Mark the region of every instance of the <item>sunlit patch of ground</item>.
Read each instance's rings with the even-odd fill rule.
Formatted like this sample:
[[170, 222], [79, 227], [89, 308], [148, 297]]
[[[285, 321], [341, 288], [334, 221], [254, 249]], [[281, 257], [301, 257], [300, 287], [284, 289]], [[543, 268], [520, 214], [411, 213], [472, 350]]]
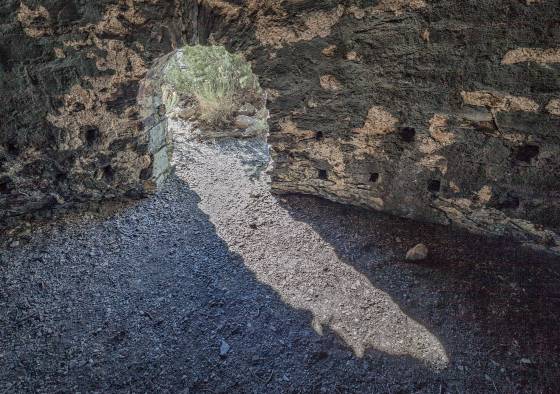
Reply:
[[[322, 334], [325, 326], [335, 331], [360, 358], [370, 348], [394, 355], [408, 355], [439, 369], [447, 366], [449, 361], [443, 346], [430, 331], [405, 314], [387, 293], [374, 287], [365, 276], [341, 260], [331, 246], [309, 224], [296, 220], [269, 191], [268, 178], [265, 173], [254, 174], [268, 162], [266, 141], [256, 139], [247, 140], [219, 139], [213, 142], [198, 142], [189, 138], [189, 126], [180, 122], [173, 123], [176, 146], [180, 147], [176, 153], [177, 174], [201, 197], [200, 208], [208, 214], [220, 237], [229, 245], [230, 249], [243, 257], [244, 263], [262, 282], [270, 286], [291, 306], [312, 312], [313, 319], [310, 323], [318, 334]], [[378, 259], [386, 258], [379, 254]]]

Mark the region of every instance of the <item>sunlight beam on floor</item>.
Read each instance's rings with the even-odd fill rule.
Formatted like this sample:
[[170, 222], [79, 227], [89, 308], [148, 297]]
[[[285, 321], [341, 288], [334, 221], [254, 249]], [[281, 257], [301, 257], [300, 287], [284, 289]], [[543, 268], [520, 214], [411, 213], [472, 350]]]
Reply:
[[235, 141], [212, 144], [201, 144], [182, 138], [180, 130], [175, 130], [177, 142], [197, 145], [181, 149], [187, 153], [177, 155], [177, 172], [201, 198], [200, 208], [208, 214], [219, 235], [229, 246], [232, 252], [238, 253], [243, 259], [244, 263], [256, 276], [258, 280], [272, 287], [289, 306], [310, 311], [313, 316], [311, 324], [317, 333], [322, 335], [328, 329], [336, 332], [358, 357], [362, 357], [369, 348], [393, 355], [410, 356], [422, 361], [435, 369], [447, 367], [449, 360], [443, 345], [428, 329], [406, 315], [388, 294], [372, 285], [369, 279], [349, 265], [340, 260], [332, 246], [320, 237], [309, 224], [295, 220], [269, 192], [266, 179], [251, 180], [247, 170], [251, 149], [247, 149], [249, 142]]

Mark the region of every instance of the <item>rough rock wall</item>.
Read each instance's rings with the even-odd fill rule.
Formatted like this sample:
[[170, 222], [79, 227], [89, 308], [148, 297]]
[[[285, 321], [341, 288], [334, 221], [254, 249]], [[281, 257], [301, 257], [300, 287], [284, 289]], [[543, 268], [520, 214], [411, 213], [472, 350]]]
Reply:
[[170, 52], [191, 34], [192, 29], [186, 16], [190, 4], [176, 1], [140, 0], [99, 0], [86, 2], [75, 0], [3, 0], [0, 5], [0, 106], [3, 115], [0, 127], [0, 228], [27, 214], [43, 214], [54, 208], [63, 208], [89, 202], [121, 197], [142, 195], [154, 189], [159, 174], [154, 174], [154, 158], [158, 155], [150, 131], [159, 126], [164, 113], [157, 102], [138, 101], [143, 80], [154, 60]]
[[[220, 1], [225, 19], [236, 20], [242, 26], [252, 25], [255, 33], [254, 45], [245, 48], [264, 86], [269, 89], [272, 130], [270, 140], [274, 155], [273, 188], [278, 192], [303, 192], [322, 196], [333, 200], [370, 207], [406, 217], [446, 224], [454, 224], [482, 233], [506, 236], [559, 251], [560, 202], [560, 3], [556, 1], [481, 0], [473, 1], [386, 0], [376, 1], [301, 1], [262, 1], [252, 10], [250, 5], [226, 8]], [[229, 29], [222, 36], [210, 37], [227, 43], [239, 35]], [[247, 46], [237, 38], [237, 47]]]
[[[109, 0], [92, 2], [9, 0], [0, 5], [0, 105], [6, 109], [5, 121], [0, 125], [0, 206], [4, 218], [58, 204], [142, 193], [153, 188], [168, 156], [164, 114], [153, 78], [144, 79], [153, 60], [169, 52], [181, 41], [220, 42], [245, 54], [269, 94], [274, 191], [303, 192], [413, 218], [466, 227], [474, 231], [502, 235], [559, 250], [560, 202], [560, 4], [555, 0], [479, 0], [475, 1], [427, 0]], [[154, 145], [166, 148], [158, 165]]]

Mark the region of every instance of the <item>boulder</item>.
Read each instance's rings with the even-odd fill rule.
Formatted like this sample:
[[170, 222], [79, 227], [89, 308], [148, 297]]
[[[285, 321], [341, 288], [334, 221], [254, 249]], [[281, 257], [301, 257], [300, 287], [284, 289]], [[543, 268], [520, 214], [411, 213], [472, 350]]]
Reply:
[[409, 261], [418, 261], [425, 260], [427, 257], [429, 252], [427, 247], [422, 243], [420, 243], [415, 246], [408, 251], [406, 255], [406, 260]]
[[243, 115], [239, 115], [235, 118], [234, 122], [234, 126], [239, 129], [246, 129], [255, 124], [256, 120], [253, 118], [249, 116]]

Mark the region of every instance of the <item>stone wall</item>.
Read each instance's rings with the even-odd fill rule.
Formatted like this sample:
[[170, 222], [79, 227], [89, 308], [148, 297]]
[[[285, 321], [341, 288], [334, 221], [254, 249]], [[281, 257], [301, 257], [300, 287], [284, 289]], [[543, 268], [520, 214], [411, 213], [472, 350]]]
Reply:
[[[148, 141], [156, 135], [165, 136], [164, 108], [159, 108], [157, 86], [145, 89], [150, 95], [138, 94], [153, 63], [185, 41], [220, 43], [245, 54], [268, 92], [273, 160], [273, 190], [281, 193], [302, 192], [422, 220], [456, 225], [487, 234], [502, 235], [559, 251], [560, 205], [560, 4], [555, 0], [480, 0], [476, 1], [426, 0], [227, 0], [105, 0], [86, 5], [76, 1], [8, 1], [0, 7], [0, 92], [0, 103], [6, 110], [6, 119], [0, 126], [0, 207], [5, 218], [58, 205], [144, 193], [153, 189], [161, 169], [154, 171], [155, 148]], [[143, 99], [153, 97], [147, 107]]]
[[[555, 1], [413, 1], [302, 1], [268, 2], [252, 12], [246, 6], [224, 12], [225, 18], [239, 19], [241, 25], [254, 24], [255, 44], [247, 51], [264, 86], [269, 89], [272, 130], [270, 137], [274, 158], [273, 187], [276, 192], [300, 192], [318, 195], [337, 201], [361, 205], [411, 218], [446, 224], [455, 224], [477, 232], [506, 236], [558, 250], [560, 221], [560, 111], [560, 4]], [[228, 31], [214, 40], [226, 42], [241, 35]]]
[[184, 38], [193, 35], [186, 11], [189, 4], [171, 1], [102, 0], [89, 2], [58, 0], [33, 1], [5, 0], [0, 6], [0, 106], [4, 114], [0, 129], [0, 227], [11, 226], [18, 218], [49, 213], [51, 209], [68, 208], [93, 201], [144, 195], [154, 189], [161, 178], [153, 163], [162, 153], [155, 148], [153, 137], [164, 120], [164, 108], [156, 105], [157, 97], [148, 103], [140, 91], [150, 67], [161, 57], [183, 43]]

